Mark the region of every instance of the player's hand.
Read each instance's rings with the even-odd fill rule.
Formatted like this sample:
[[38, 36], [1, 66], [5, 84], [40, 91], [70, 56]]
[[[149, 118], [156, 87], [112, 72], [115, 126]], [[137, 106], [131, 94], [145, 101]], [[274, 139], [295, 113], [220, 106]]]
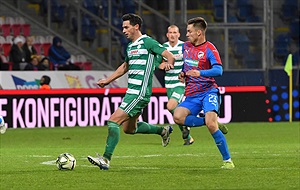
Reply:
[[165, 66], [166, 62], [162, 62], [158, 67], [159, 69], [164, 70], [165, 68]]
[[174, 65], [169, 63], [165, 62], [165, 70], [167, 71], [174, 68]]
[[184, 72], [180, 72], [180, 74], [178, 76], [179, 81], [183, 83], [184, 83], [184, 79], [185, 75]]
[[107, 79], [100, 79], [97, 83], [98, 86], [102, 88], [106, 86], [108, 84], [110, 84], [105, 80]]
[[200, 71], [198, 70], [190, 70], [186, 72], [186, 75], [194, 77], [199, 77], [200, 75]]

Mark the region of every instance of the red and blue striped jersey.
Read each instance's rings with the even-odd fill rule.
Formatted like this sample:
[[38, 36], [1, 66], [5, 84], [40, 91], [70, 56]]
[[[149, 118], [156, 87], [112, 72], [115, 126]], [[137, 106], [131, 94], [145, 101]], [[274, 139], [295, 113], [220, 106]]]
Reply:
[[[206, 70], [211, 69], [213, 65], [222, 65], [218, 50], [216, 48], [211, 42], [207, 41], [200, 45], [195, 46], [189, 42], [185, 42], [183, 45], [183, 59], [184, 61], [182, 70], [185, 74], [189, 70], [194, 69], [199, 70]], [[197, 77], [185, 76], [185, 81], [186, 85], [185, 90], [185, 96], [194, 96], [206, 92], [210, 91], [210, 90], [218, 87], [214, 78], [212, 77], [207, 77], [203, 76]]]

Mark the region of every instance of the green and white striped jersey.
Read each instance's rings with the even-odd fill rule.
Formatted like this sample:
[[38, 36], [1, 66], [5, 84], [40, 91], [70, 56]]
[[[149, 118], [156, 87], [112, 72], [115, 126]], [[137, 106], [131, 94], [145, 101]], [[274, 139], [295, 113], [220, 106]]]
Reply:
[[178, 78], [179, 73], [182, 71], [183, 59], [182, 46], [184, 42], [179, 40], [177, 44], [173, 47], [169, 45], [171, 44], [168, 42], [166, 42], [162, 45], [165, 47], [174, 55], [175, 59], [174, 69], [172, 69], [168, 71], [166, 71], [165, 76], [165, 87], [171, 89], [180, 86], [185, 86], [185, 84], [180, 82]]
[[150, 98], [152, 91], [152, 80], [155, 68], [154, 59], [157, 54], [161, 55], [164, 50], [167, 50], [162, 45], [152, 38], [146, 35], [143, 35], [134, 42], [130, 42], [127, 47], [126, 52], [125, 62], [129, 64], [128, 75], [128, 88], [126, 92], [128, 94], [138, 95], [142, 98]]

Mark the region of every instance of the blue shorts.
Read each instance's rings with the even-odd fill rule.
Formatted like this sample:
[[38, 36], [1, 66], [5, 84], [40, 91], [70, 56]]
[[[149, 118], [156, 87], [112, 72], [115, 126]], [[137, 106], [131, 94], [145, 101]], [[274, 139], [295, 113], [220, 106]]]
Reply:
[[191, 114], [197, 116], [203, 109], [204, 113], [204, 114], [210, 111], [214, 111], [215, 112], [219, 115], [219, 110], [221, 102], [221, 99], [220, 94], [218, 89], [214, 89], [204, 94], [198, 95], [199, 96], [186, 97], [184, 101], [177, 106], [186, 108], [190, 110]]

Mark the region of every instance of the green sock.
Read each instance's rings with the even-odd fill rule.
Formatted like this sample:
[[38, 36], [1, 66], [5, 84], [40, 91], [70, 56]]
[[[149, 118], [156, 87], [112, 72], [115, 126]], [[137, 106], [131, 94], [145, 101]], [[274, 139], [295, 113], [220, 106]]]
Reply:
[[119, 127], [120, 125], [114, 122], [110, 121], [108, 121], [108, 134], [106, 142], [105, 153], [104, 151], [103, 157], [108, 158], [106, 159], [111, 160], [111, 158], [115, 148], [119, 141], [120, 137], [120, 131]]
[[160, 127], [146, 123], [147, 122], [138, 122], [137, 125], [136, 133], [149, 134], [157, 134], [161, 135], [162, 132], [164, 128], [162, 127]]

